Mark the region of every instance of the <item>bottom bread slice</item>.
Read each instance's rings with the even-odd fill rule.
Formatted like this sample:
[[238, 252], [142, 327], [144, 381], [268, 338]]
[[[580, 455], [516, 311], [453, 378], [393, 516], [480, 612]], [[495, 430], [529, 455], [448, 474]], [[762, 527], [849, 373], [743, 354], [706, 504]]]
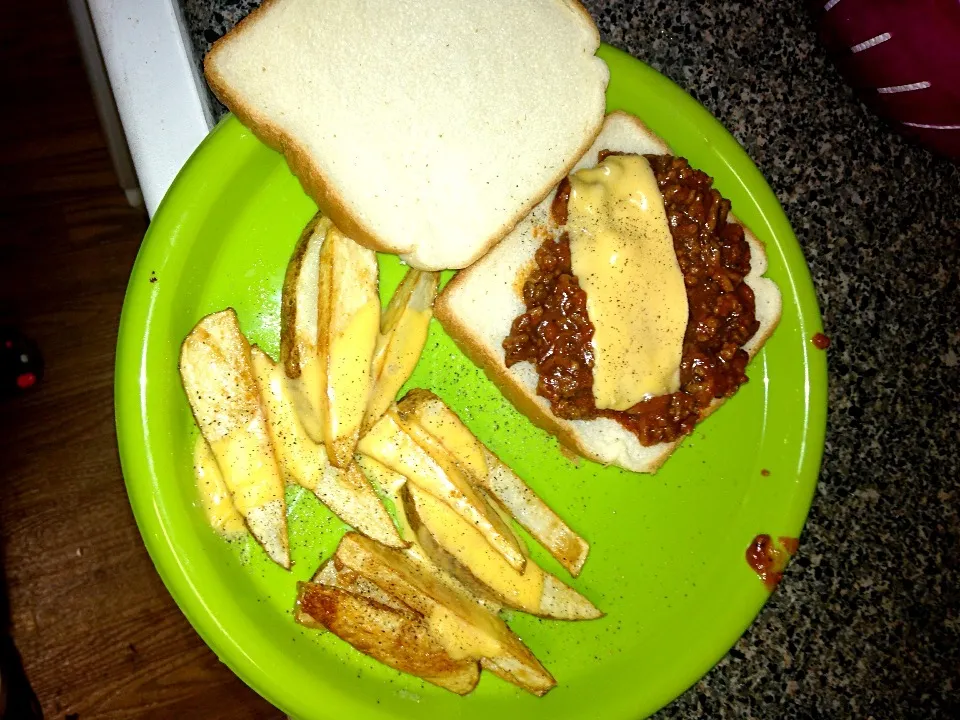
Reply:
[[[539, 229], [547, 226], [555, 190], [523, 220], [499, 245], [473, 265], [457, 274], [436, 301], [434, 314], [462, 351], [487, 374], [509, 401], [537, 425], [556, 436], [565, 447], [586, 458], [638, 472], [654, 472], [664, 463], [680, 441], [643, 446], [635, 435], [614, 420], [603, 418], [588, 420], [566, 420], [553, 415], [548, 400], [535, 394], [539, 375], [530, 362], [521, 362], [507, 369], [502, 343], [509, 333], [514, 319], [526, 310], [522, 297], [523, 284], [534, 264], [534, 256], [545, 237]], [[670, 147], [634, 116], [615, 111], [606, 117], [600, 135], [573, 170], [596, 165], [597, 153], [603, 149], [640, 154], [670, 154]], [[759, 330], [744, 347], [752, 359], [772, 333], [780, 319], [782, 306], [780, 291], [773, 281], [763, 276], [768, 266], [764, 245], [744, 226], [751, 253], [751, 271], [745, 280], [754, 292]], [[724, 400], [718, 399], [704, 412], [704, 417], [717, 409]], [[731, 212], [729, 221], [739, 222]]]

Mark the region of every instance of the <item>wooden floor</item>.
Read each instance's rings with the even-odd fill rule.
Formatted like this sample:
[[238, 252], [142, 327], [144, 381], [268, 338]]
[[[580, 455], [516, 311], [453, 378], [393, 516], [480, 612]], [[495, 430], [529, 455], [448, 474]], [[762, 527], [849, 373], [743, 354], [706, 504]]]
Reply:
[[147, 223], [142, 211], [129, 208], [113, 174], [64, 2], [23, 2], [0, 23], [0, 83], [4, 97], [0, 132], [0, 322], [13, 321], [39, 342], [47, 363], [46, 378], [34, 395], [0, 403], [0, 534], [11, 612], [12, 632], [47, 718], [278, 718], [282, 716], [239, 681], [198, 638], [165, 590], [142, 544], [126, 499], [115, 443], [112, 388], [115, 340], [125, 283]]

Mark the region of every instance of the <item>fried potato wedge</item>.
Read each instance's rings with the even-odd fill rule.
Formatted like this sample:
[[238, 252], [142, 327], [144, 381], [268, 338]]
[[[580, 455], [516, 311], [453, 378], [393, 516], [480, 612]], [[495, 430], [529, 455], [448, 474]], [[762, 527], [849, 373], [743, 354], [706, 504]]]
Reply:
[[320, 252], [320, 283], [317, 346], [321, 380], [320, 415], [323, 437], [331, 464], [344, 469], [351, 463], [372, 388], [371, 364], [379, 329], [380, 305], [378, 290], [378, 268], [376, 254], [342, 234], [335, 226], [330, 226]]
[[472, 483], [478, 486], [482, 486], [481, 480], [489, 473], [489, 467], [486, 461], [487, 452], [485, 446], [473, 434], [460, 419], [439, 397], [427, 390], [416, 388], [409, 391], [397, 404], [398, 412], [414, 420], [430, 435], [438, 442], [442, 451], [467, 472]]
[[427, 339], [433, 304], [436, 297], [439, 281], [439, 273], [422, 271], [410, 268], [395, 291], [381, 318], [380, 331], [373, 357], [372, 366], [373, 388], [364, 419], [362, 432], [366, 431], [380, 418], [394, 400], [401, 387], [411, 375], [420, 357]]
[[269, 426], [252, 365], [250, 345], [241, 332], [234, 309], [227, 309], [203, 318], [182, 343], [179, 365], [182, 382], [198, 427], [211, 449], [235, 507], [243, 517], [249, 530], [274, 562], [289, 570], [290, 564], [283, 480], [272, 445]]
[[406, 482], [405, 476], [392, 470], [373, 458], [358, 452], [355, 455], [355, 462], [365, 476], [375, 489], [380, 497], [387, 499], [399, 535], [406, 542], [413, 542], [413, 533], [406, 520], [401, 503], [401, 488]]
[[298, 382], [291, 384], [302, 424], [313, 441], [323, 443], [320, 409], [322, 390], [317, 342], [318, 332], [320, 281], [320, 251], [332, 222], [319, 213], [310, 222], [302, 233], [287, 267], [282, 290], [280, 321], [280, 361], [288, 377]]
[[458, 694], [465, 695], [472, 691], [479, 680], [480, 668], [477, 659], [467, 657], [455, 659], [433, 635], [425, 619], [411, 610], [392, 607], [342, 589], [313, 583], [300, 583], [295, 616], [297, 622], [310, 627], [322, 627], [332, 632], [358, 650], [398, 670], [414, 675]]
[[481, 481], [482, 487], [574, 577], [579, 575], [588, 556], [590, 547], [586, 540], [570, 528], [514, 471], [485, 447], [484, 454], [489, 472]]
[[394, 609], [410, 611], [409, 609], [395, 598], [387, 594], [374, 583], [353, 571], [346, 568], [337, 569], [336, 564], [332, 558], [321, 565], [310, 582], [339, 588], [355, 595], [370, 599]]
[[423, 551], [438, 567], [454, 576], [473, 594], [540, 617], [568, 620], [595, 619], [603, 615], [588, 599], [539, 567], [533, 559], [528, 559], [523, 572], [518, 572], [490, 547], [476, 529], [448, 507], [415, 485], [409, 483], [401, 489], [405, 517]]
[[287, 267], [281, 302], [281, 362], [288, 377], [297, 381], [291, 388], [305, 429], [313, 441], [325, 443], [329, 460], [336, 467], [345, 468], [350, 464], [373, 386], [371, 364], [380, 328], [380, 306], [377, 288], [378, 274], [376, 255], [344, 235], [324, 216], [317, 214], [304, 230]]
[[469, 481], [461, 468], [454, 463], [436, 439], [430, 435], [411, 417], [401, 417], [394, 406], [362, 437], [358, 445], [358, 450], [404, 476], [449, 506], [477, 528], [488, 543], [516, 569], [521, 572], [526, 562], [525, 550], [510, 527]]
[[403, 547], [407, 544], [401, 539], [389, 514], [372, 486], [354, 462], [345, 469], [335, 468], [329, 464], [324, 445], [313, 442], [301, 422], [290, 386], [291, 381], [280, 366], [255, 345], [251, 350], [252, 364], [269, 421], [272, 442], [284, 478], [309, 490], [342, 520], [363, 534], [391, 547]]
[[474, 593], [455, 577], [438, 566], [418, 543], [417, 537], [406, 518], [402, 493], [407, 481], [406, 477], [388, 468], [372, 458], [358, 453], [356, 457], [356, 462], [366, 477], [378, 490], [378, 494], [389, 499], [400, 535], [408, 545], [404, 550], [405, 554], [416, 562], [438, 571], [439, 577], [456, 591], [469, 596], [474, 600], [495, 613], [499, 612], [504, 605], [488, 592], [482, 594]]
[[450, 656], [456, 659], [480, 659], [484, 666], [503, 678], [536, 695], [543, 695], [556, 685], [555, 680], [532, 653], [501, 619], [468, 597], [454, 590], [427, 568], [413, 561], [403, 552], [380, 545], [356, 533], [348, 533], [342, 539], [334, 556], [334, 562], [338, 570], [345, 568], [365, 577], [405, 606], [418, 613], [425, 619], [431, 635], [440, 642]]
[[575, 577], [580, 573], [589, 552], [589, 544], [566, 524], [528, 485], [481, 443], [444, 402], [430, 391], [415, 389], [406, 394], [398, 404], [400, 410], [416, 418], [421, 426], [438, 440], [441, 444], [469, 474], [471, 480], [488, 493], [566, 569]]
[[211, 449], [204, 437], [200, 434], [196, 439], [194, 451], [194, 473], [197, 483], [205, 516], [213, 529], [226, 538], [233, 539], [246, 534], [246, 528], [243, 518], [234, 505], [228, 488]]

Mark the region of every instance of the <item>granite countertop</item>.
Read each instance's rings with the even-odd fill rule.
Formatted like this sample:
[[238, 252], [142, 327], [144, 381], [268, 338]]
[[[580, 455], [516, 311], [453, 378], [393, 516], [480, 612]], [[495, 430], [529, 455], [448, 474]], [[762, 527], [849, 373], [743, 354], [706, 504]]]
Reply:
[[[791, 0], [757, 2], [584, 0], [606, 41], [649, 63], [701, 101], [738, 139], [770, 182], [792, 223], [810, 266], [831, 344], [828, 436], [819, 484], [796, 559], [759, 618], [718, 666], [656, 717], [802, 718], [837, 717], [960, 717], [960, 303], [960, 168], [899, 137], [867, 110], [842, 83], [817, 40], [802, 3]], [[198, 55], [256, 4], [250, 0], [182, 0]]]

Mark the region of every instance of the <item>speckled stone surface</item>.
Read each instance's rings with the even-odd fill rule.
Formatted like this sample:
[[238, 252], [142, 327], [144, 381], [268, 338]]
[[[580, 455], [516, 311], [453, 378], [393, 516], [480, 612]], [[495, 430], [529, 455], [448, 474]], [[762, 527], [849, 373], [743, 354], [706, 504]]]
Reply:
[[[656, 717], [661, 718], [907, 718], [960, 717], [960, 234], [960, 169], [901, 138], [869, 113], [842, 83], [818, 43], [802, 3], [786, 0], [747, 2], [668, 0], [644, 2], [585, 0], [606, 41], [651, 64], [701, 101], [741, 142], [775, 190], [807, 255], [830, 337], [830, 399], [827, 443], [818, 490], [801, 541], [801, 548], [784, 581], [753, 626], [711, 672]], [[247, 0], [183, 0], [198, 55], [257, 3]]]

